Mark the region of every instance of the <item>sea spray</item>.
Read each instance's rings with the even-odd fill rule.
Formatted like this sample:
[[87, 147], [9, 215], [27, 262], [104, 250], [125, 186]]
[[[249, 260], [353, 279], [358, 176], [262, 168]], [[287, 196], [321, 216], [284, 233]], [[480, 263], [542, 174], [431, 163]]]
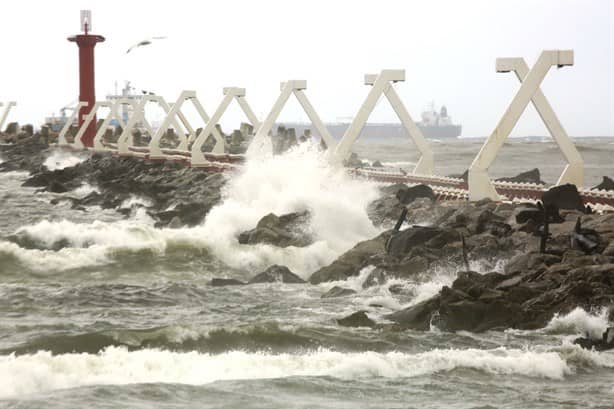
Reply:
[[87, 159], [87, 155], [82, 153], [80, 154], [71, 151], [61, 150], [56, 149], [49, 155], [43, 164], [48, 169], [52, 171], [57, 170], [63, 169], [69, 167], [73, 167]]
[[[366, 209], [368, 204], [379, 195], [375, 184], [350, 178], [344, 169], [330, 166], [322, 153], [313, 144], [303, 144], [283, 155], [250, 158], [241, 172], [233, 177], [225, 189], [222, 204], [212, 209], [207, 216], [201, 232], [215, 255], [230, 265], [239, 268], [261, 269], [271, 264], [283, 264], [304, 277], [323, 265], [331, 262], [339, 255], [360, 241], [371, 238], [379, 232], [369, 220]], [[240, 245], [236, 239], [240, 232], [253, 229], [261, 218], [271, 212], [278, 215], [307, 210], [312, 214], [308, 228], [314, 239], [314, 244], [304, 248], [279, 248], [269, 245]]]

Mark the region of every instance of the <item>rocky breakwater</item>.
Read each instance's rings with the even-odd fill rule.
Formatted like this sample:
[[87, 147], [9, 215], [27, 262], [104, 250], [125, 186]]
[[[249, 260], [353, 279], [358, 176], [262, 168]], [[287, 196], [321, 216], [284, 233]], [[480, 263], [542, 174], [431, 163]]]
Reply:
[[[209, 173], [203, 170], [172, 162], [149, 162], [139, 158], [114, 156], [109, 153], [95, 153], [79, 152], [87, 158], [78, 164], [60, 169], [50, 170], [44, 165], [45, 160], [59, 148], [47, 146], [40, 138], [33, 137], [18, 144], [2, 146], [0, 152], [3, 161], [0, 165], [0, 171], [29, 171], [30, 175], [23, 185], [40, 188], [40, 190], [64, 194], [52, 200], [54, 204], [63, 201], [70, 201], [73, 208], [85, 211], [89, 205], [115, 209], [127, 215], [134, 209], [121, 205], [135, 198], [142, 199], [139, 206], [144, 206], [146, 210], [156, 221], [156, 227], [172, 227], [193, 226], [201, 223], [210, 209], [221, 200], [221, 190], [227, 180], [227, 176], [219, 173]], [[70, 192], [85, 184], [93, 186], [96, 190], [84, 197], [71, 196]]]
[[[384, 196], [370, 206], [373, 221], [386, 225], [393, 222], [392, 216], [406, 207], [410, 227], [387, 230], [375, 238], [359, 243], [332, 263], [313, 273], [309, 279], [312, 284], [340, 280], [359, 275], [368, 266], [370, 270], [361, 286], [386, 285], [391, 280], [427, 281], [434, 268], [442, 265], [459, 271], [451, 285], [445, 286], [431, 298], [385, 316], [387, 322], [378, 325], [395, 329], [427, 330], [433, 326], [449, 331], [466, 330], [475, 332], [507, 328], [532, 329], [544, 327], [557, 313], [567, 313], [577, 307], [590, 311], [614, 305], [614, 214], [593, 214], [582, 206], [575, 186], [552, 189], [545, 197], [548, 207], [555, 206], [557, 211], [549, 216], [549, 227], [544, 236], [544, 208], [531, 204], [515, 205], [484, 200], [476, 203], [458, 202], [434, 202], [427, 198], [416, 199], [404, 206], [397, 198], [411, 195], [412, 190], [397, 184], [383, 189]], [[476, 262], [486, 266], [494, 266], [496, 262], [505, 262], [504, 268], [481, 274], [468, 268]], [[364, 311], [340, 320], [343, 325], [365, 326]], [[545, 236], [545, 252], [540, 252], [540, 242]], [[337, 287], [334, 292], [344, 295], [343, 287]], [[397, 289], [392, 285], [388, 290], [394, 294]]]

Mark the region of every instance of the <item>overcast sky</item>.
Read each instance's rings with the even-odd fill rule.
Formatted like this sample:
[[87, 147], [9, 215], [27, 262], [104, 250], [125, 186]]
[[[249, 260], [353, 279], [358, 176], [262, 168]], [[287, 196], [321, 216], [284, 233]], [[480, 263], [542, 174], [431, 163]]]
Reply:
[[[520, 85], [513, 74], [495, 73], [496, 57], [524, 57], [531, 67], [542, 49], [575, 49], [575, 66], [551, 70], [541, 87], [570, 136], [605, 135], [614, 136], [614, 1], [607, 0], [387, 1], [251, 0], [167, 1], [43, 1], [22, 0], [2, 3], [0, 30], [0, 101], [15, 100], [20, 104], [11, 119], [36, 123], [78, 97], [78, 48], [65, 37], [79, 33], [79, 9], [92, 9], [94, 31], [108, 40], [96, 47], [97, 99], [113, 91], [115, 81], [131, 80], [136, 88], [154, 91], [173, 101], [182, 89], [195, 89], [210, 115], [222, 98], [222, 86], [245, 86], [248, 100], [261, 120], [268, 112], [279, 93], [279, 81], [300, 78], [308, 81], [307, 95], [322, 118], [327, 121], [354, 116], [369, 89], [362, 82], [364, 74], [387, 68], [405, 68], [406, 82], [395, 85], [415, 121], [428, 103], [445, 104], [454, 121], [463, 125], [463, 136], [487, 136], [493, 129]], [[548, 133], [533, 108], [529, 106], [512, 135], [544, 135]], [[370, 120], [391, 122], [397, 118], [383, 98]], [[282, 114], [281, 120], [307, 120], [294, 100]], [[151, 36], [165, 36], [169, 38], [125, 54], [130, 45]], [[223, 120], [224, 127], [235, 127], [243, 117], [235, 106]]]

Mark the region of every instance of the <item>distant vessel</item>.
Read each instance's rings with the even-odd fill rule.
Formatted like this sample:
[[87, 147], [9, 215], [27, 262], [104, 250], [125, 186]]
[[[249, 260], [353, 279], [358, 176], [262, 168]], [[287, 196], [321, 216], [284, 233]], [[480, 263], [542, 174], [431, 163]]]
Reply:
[[460, 136], [462, 131], [462, 125], [457, 125], [452, 123], [452, 118], [448, 115], [446, 106], [442, 106], [439, 112], [436, 111], [433, 103], [432, 102], [430, 108], [421, 114], [422, 121], [417, 123], [417, 125], [425, 137], [433, 139], [448, 138], [456, 138]]
[[[442, 106], [439, 112], [435, 111], [434, 104], [431, 104], [430, 108], [424, 111], [421, 116], [422, 120], [416, 124], [424, 136], [431, 139], [456, 138], [461, 135], [462, 126], [453, 124], [450, 116], [448, 116], [446, 107]], [[361, 137], [372, 139], [408, 137], [407, 132], [401, 123], [366, 123], [361, 132]], [[339, 140], [348, 128], [351, 122], [351, 118], [344, 118], [334, 122], [325, 124], [329, 132], [335, 139]], [[313, 136], [320, 136], [316, 129], [311, 124], [295, 122], [279, 122], [276, 126], [282, 125], [286, 128], [294, 128], [297, 135], [303, 135], [307, 129]]]

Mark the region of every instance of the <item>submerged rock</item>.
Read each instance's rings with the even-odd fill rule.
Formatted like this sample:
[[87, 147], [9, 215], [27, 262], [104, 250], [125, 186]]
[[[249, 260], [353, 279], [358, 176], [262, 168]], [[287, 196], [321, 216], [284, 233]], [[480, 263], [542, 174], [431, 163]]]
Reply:
[[242, 285], [247, 284], [239, 280], [231, 278], [213, 278], [209, 283], [209, 285], [214, 287], [229, 286]]
[[278, 282], [292, 284], [301, 284], [306, 282], [301, 278], [289, 270], [287, 267], [278, 265], [272, 265], [262, 272], [258, 274], [254, 277], [248, 281], [248, 284], [265, 283], [273, 283]]
[[326, 292], [327, 293], [322, 294], [321, 298], [333, 298], [346, 296], [356, 294], [356, 291], [352, 289], [336, 286], [335, 286]]
[[365, 311], [359, 311], [346, 317], [339, 319], [337, 319], [337, 323], [341, 326], [352, 327], [367, 327], [374, 328], [376, 325], [376, 323], [368, 317]]

